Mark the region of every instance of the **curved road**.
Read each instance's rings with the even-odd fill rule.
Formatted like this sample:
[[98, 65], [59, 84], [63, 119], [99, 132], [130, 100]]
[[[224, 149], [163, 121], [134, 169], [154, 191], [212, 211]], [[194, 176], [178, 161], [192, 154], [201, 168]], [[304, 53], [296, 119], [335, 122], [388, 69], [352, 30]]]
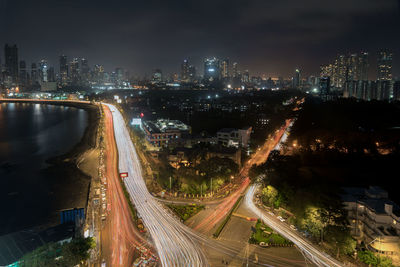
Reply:
[[275, 231], [284, 237], [292, 242], [314, 263], [319, 266], [334, 267], [339, 267], [344, 265], [326, 254], [322, 252], [311, 244], [305, 239], [296, 231], [291, 229], [287, 224], [281, 222], [276, 218], [268, 213], [264, 210], [257, 208], [253, 201], [256, 190], [257, 192], [258, 185], [252, 184], [248, 190], [245, 197], [245, 202], [246, 206], [260, 218], [269, 226]]
[[168, 212], [163, 207], [148, 191], [146, 186], [142, 177], [141, 168], [138, 156], [132, 142], [124, 120], [121, 114], [117, 108], [110, 104], [104, 104], [108, 106], [112, 113], [114, 122], [114, 128], [115, 138], [118, 150], [119, 162], [119, 172], [128, 172], [128, 177], [124, 178], [124, 182], [136, 208], [144, 223], [151, 235], [157, 250], [162, 266], [208, 266], [207, 259], [190, 233]]

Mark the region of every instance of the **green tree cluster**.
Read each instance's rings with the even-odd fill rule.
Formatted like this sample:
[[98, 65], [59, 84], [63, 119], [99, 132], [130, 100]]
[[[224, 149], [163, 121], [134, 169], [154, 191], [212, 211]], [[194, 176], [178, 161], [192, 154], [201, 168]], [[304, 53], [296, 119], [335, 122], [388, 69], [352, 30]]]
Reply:
[[368, 266], [381, 267], [390, 267], [394, 266], [391, 259], [387, 257], [383, 257], [375, 255], [373, 252], [367, 250], [365, 251], [359, 251], [358, 254], [358, 259], [366, 264], [370, 265]]
[[23, 267], [40, 267], [44, 266], [67, 267], [74, 266], [89, 258], [89, 250], [95, 247], [95, 241], [91, 238], [76, 238], [71, 241], [63, 244], [57, 243], [50, 243], [40, 247], [29, 253], [24, 256], [20, 261], [20, 265]]

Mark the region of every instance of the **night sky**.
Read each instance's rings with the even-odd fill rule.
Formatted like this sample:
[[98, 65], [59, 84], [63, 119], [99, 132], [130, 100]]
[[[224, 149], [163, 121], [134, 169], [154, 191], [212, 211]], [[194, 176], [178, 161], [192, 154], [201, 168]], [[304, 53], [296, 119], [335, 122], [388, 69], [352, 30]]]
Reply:
[[399, 0], [247, 0], [240, 1], [230, 0], [204, 0], [200, 1], [180, 0], [111, 1], [73, 0], [0, 0], [0, 31], [1, 59], [4, 64], [4, 43], [15, 43], [19, 46], [20, 57], [29, 63], [45, 58], [58, 69], [58, 56], [65, 53], [70, 61], [72, 57], [86, 57], [90, 64], [103, 64], [108, 72], [117, 67], [123, 67], [138, 75], [150, 74], [153, 68], [161, 68], [165, 74], [179, 72], [181, 60], [187, 58], [202, 70], [202, 61], [205, 56], [229, 57], [231, 62], [238, 61], [240, 70], [249, 69], [251, 75], [265, 74], [269, 76], [290, 76], [296, 67], [300, 67], [305, 75], [319, 72], [319, 65], [332, 61], [337, 53], [356, 52], [363, 50], [370, 52], [371, 75], [375, 72], [375, 57], [377, 48], [386, 48], [393, 49], [395, 56], [394, 76], [400, 77], [400, 15]]

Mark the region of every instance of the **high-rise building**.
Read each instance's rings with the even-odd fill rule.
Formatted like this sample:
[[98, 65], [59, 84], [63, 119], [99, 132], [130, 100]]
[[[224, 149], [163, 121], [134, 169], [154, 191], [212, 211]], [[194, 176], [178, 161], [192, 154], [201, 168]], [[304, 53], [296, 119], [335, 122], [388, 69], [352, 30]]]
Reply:
[[50, 67], [48, 68], [47, 69], [47, 81], [50, 82], [55, 82], [55, 74], [54, 67]]
[[5, 53], [5, 69], [6, 75], [10, 76], [12, 80], [13, 83], [17, 83], [18, 81], [18, 49], [16, 45], [9, 46], [11, 45], [6, 44], [4, 49]]
[[79, 60], [78, 58], [74, 58], [70, 63], [69, 65], [70, 67], [70, 77], [73, 84], [75, 84], [79, 82], [80, 78]]
[[338, 55], [335, 60], [334, 64], [330, 64], [321, 66], [321, 77], [330, 77], [331, 81], [332, 87], [339, 89], [344, 89], [346, 81], [357, 81], [368, 80], [368, 69], [369, 65], [368, 60], [368, 52], [362, 52], [359, 54], [354, 53], [347, 56], [343, 55]]
[[27, 84], [27, 75], [26, 66], [26, 62], [22, 60], [22, 61], [19, 62], [19, 84], [23, 86], [26, 86]]
[[195, 66], [191, 65], [189, 67], [189, 80], [190, 82], [194, 82], [194, 81], [196, 78], [196, 70]]
[[377, 80], [380, 81], [391, 81], [392, 79], [392, 52], [386, 49], [381, 49], [383, 50], [378, 51], [377, 66]]
[[184, 82], [188, 82], [189, 80], [189, 63], [187, 59], [183, 60], [183, 61], [181, 65], [181, 81]]
[[41, 82], [48, 82], [48, 65], [46, 60], [44, 59], [42, 59], [39, 63], [39, 77]]
[[60, 80], [62, 85], [66, 85], [68, 81], [68, 69], [67, 56], [63, 55], [61, 55], [59, 59], [59, 63], [60, 67], [59, 72], [60, 70]]
[[97, 83], [102, 83], [105, 79], [104, 67], [101, 65], [96, 64], [94, 67], [94, 70], [93, 77]]
[[347, 65], [347, 60], [345, 55], [338, 55], [336, 59], [334, 64], [333, 83], [336, 88], [342, 89], [346, 81]]
[[229, 59], [225, 59], [221, 61], [220, 70], [221, 68], [221, 76], [224, 80], [225, 79], [229, 78]]
[[37, 64], [36, 63], [32, 63], [31, 66], [31, 84], [35, 84], [38, 83], [39, 80], [37, 68]]
[[234, 78], [237, 78], [238, 76], [238, 63], [236, 62], [235, 61], [232, 65], [232, 73]]
[[361, 52], [359, 57], [358, 60], [358, 72], [359, 70], [358, 76], [358, 80], [365, 81], [369, 80], [368, 79], [368, 73], [369, 63], [368, 59], [369, 55], [368, 52]]
[[216, 81], [214, 80], [219, 80], [220, 76], [219, 60], [214, 57], [215, 58], [206, 58], [204, 62], [204, 79], [209, 82]]
[[334, 66], [333, 64], [330, 64], [326, 65], [321, 65], [320, 68], [320, 77], [333, 77], [334, 75]]
[[357, 81], [358, 79], [358, 55], [356, 54], [352, 54], [348, 56], [347, 61], [347, 66], [346, 71], [347, 69], [346, 76], [346, 81]]
[[250, 77], [249, 70], [245, 70], [243, 73], [242, 78], [242, 82], [245, 83], [249, 83], [250, 81]]
[[320, 91], [320, 95], [322, 96], [326, 96], [330, 94], [330, 77], [321, 77], [320, 80], [319, 85]]
[[162, 81], [162, 73], [161, 69], [156, 69], [153, 71], [152, 82], [155, 83], [161, 83]]
[[295, 88], [299, 88], [301, 84], [301, 74], [300, 69], [297, 68], [295, 71], [295, 73], [293, 79], [293, 87]]
[[122, 84], [122, 83], [124, 80], [124, 69], [122, 68], [116, 68], [115, 72], [116, 76], [116, 83], [118, 84]]

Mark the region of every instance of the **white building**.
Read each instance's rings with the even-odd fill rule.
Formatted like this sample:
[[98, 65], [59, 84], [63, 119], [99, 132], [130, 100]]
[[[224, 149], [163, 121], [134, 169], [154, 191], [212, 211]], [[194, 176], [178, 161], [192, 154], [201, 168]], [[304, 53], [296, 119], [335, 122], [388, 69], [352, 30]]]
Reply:
[[248, 146], [252, 129], [252, 127], [246, 127], [248, 128], [238, 129], [228, 128], [224, 128], [217, 132], [217, 136], [218, 144], [220, 144], [229, 147], [233, 146], [234, 147], [242, 147], [244, 148]]
[[343, 203], [348, 213], [348, 217], [351, 227], [351, 233], [357, 240], [362, 241], [373, 251], [390, 256], [396, 261], [400, 258], [400, 249], [399, 245], [400, 241], [400, 207], [395, 203], [388, 199], [388, 193], [380, 187], [375, 186], [371, 186], [367, 189], [363, 188], [345, 188], [345, 193], [342, 197]]

